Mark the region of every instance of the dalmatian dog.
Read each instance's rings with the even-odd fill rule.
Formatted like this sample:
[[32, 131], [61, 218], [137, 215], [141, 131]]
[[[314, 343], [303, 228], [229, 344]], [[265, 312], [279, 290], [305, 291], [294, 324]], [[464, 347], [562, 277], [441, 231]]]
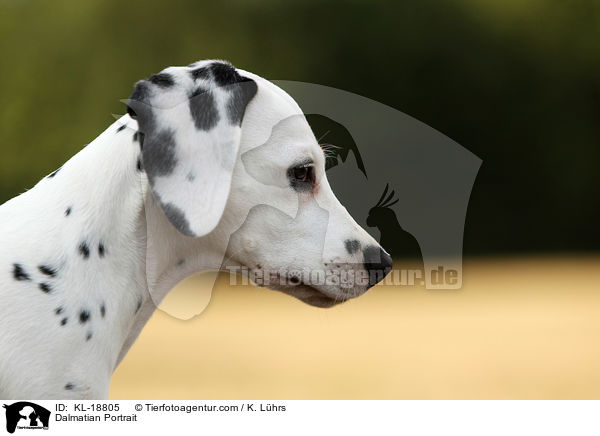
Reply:
[[[40, 181], [34, 188], [0, 206], [0, 399], [106, 399], [111, 376], [160, 302], [179, 281], [196, 272], [236, 266], [250, 274], [266, 271], [268, 280], [259, 284], [291, 295], [308, 304], [327, 308], [363, 294], [391, 271], [392, 258], [353, 219], [336, 198], [326, 178], [324, 154], [297, 103], [275, 84], [223, 61], [200, 61], [185, 67], [170, 67], [136, 84], [127, 104], [128, 112], [60, 168]], [[345, 272], [363, 278], [348, 285], [335, 280], [313, 282], [304, 271]]]

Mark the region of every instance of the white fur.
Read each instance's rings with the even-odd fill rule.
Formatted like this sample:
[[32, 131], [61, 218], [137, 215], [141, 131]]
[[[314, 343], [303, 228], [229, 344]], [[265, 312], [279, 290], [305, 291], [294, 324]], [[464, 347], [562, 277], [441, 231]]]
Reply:
[[[352, 238], [364, 245], [378, 245], [351, 217], [335, 197], [325, 177], [324, 156], [298, 106], [285, 92], [260, 77], [238, 70], [258, 83], [258, 92], [247, 107], [242, 126], [239, 150], [232, 158], [235, 163], [226, 205], [215, 229], [203, 238], [192, 238], [182, 235], [169, 222], [152, 195], [146, 175], [135, 169], [141, 150], [131, 138], [138, 127], [136, 121], [125, 115], [65, 164], [55, 177], [43, 179], [32, 189], [0, 206], [0, 398], [106, 398], [112, 373], [136, 339], [158, 304], [173, 286], [194, 272], [221, 268], [224, 254], [228, 264], [269, 269], [320, 269], [333, 262], [362, 263], [361, 253], [348, 254], [342, 241]], [[318, 184], [316, 194], [298, 194], [288, 186], [286, 171], [289, 166], [307, 157], [315, 162]], [[360, 295], [367, 287], [344, 290], [335, 286], [325, 286], [317, 290], [323, 295], [341, 301]], [[13, 275], [13, 264], [21, 264], [31, 281], [16, 281]], [[37, 268], [47, 264], [59, 270], [55, 278], [48, 277]], [[89, 243], [90, 257], [86, 260], [77, 250], [82, 241]], [[283, 291], [301, 298], [309, 291], [283, 287]], [[79, 322], [79, 311], [88, 310], [91, 316], [86, 323]], [[45, 294], [39, 288], [40, 283], [50, 283], [53, 291]], [[106, 248], [105, 258], [99, 258], [98, 246], [102, 242]], [[104, 319], [99, 311], [102, 304], [106, 310]], [[69, 320], [63, 327], [59, 323], [65, 316]], [[70, 206], [72, 211], [68, 218], [64, 213]], [[139, 301], [143, 302], [140, 311], [135, 311]], [[54, 313], [58, 307], [64, 308], [61, 314]], [[116, 132], [124, 124], [128, 125], [124, 131]]]

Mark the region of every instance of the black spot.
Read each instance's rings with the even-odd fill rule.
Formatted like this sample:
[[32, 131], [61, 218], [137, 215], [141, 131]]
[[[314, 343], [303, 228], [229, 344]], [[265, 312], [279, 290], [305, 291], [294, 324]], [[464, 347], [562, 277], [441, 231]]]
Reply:
[[128, 125], [124, 124], [122, 125], [117, 129], [117, 133], [120, 132], [126, 128], [127, 126]]
[[357, 252], [360, 249], [361, 245], [359, 241], [357, 240], [347, 240], [343, 243], [345, 243], [345, 247], [347, 251], [349, 254], [353, 254]]
[[136, 167], [138, 172], [142, 172], [143, 170], [143, 166], [142, 162], [141, 157], [138, 157], [137, 162], [137, 163]]
[[83, 311], [80, 311], [79, 318], [80, 323], [82, 324], [86, 323], [89, 319], [90, 318], [90, 314], [89, 311], [85, 310], [81, 310]]
[[30, 281], [31, 279], [29, 275], [24, 271], [23, 267], [19, 264], [13, 264], [13, 276], [15, 280], [20, 281]]
[[140, 145], [140, 149], [143, 149], [144, 138], [144, 134], [143, 133], [138, 131], [134, 134], [133, 139], [134, 142], [139, 141]]
[[188, 221], [183, 211], [173, 204], [169, 203], [170, 204], [162, 205], [162, 208], [165, 214], [173, 226], [186, 236], [190, 236], [192, 237], [196, 236], [194, 232], [191, 229]]
[[60, 307], [59, 307], [55, 309], [55, 313], [56, 315], [60, 315], [63, 311], [64, 310], [62, 306]]
[[138, 116], [137, 112], [142, 112], [143, 107], [144, 103], [147, 99], [148, 95], [147, 83], [143, 81], [140, 81], [135, 84], [134, 90], [130, 96], [127, 106], [127, 112], [131, 118], [137, 120]]
[[[154, 138], [156, 135], [157, 129], [155, 117], [153, 111], [152, 102], [150, 101], [149, 82], [141, 81], [136, 84], [132, 93], [127, 103], [128, 105], [128, 112], [130, 116], [138, 121], [139, 131], [134, 140], [138, 140], [141, 148], [145, 145], [145, 139], [150, 138]], [[160, 144], [154, 144], [157, 146]]]
[[150, 82], [161, 87], [162, 88], [167, 88], [173, 86], [175, 82], [173, 78], [170, 74], [166, 73], [157, 73], [159, 74], [155, 74], [148, 79]]
[[92, 337], [92, 333], [90, 332], [88, 332], [86, 336], [86, 341], [89, 341]]
[[135, 312], [137, 314], [139, 311], [142, 305], [143, 300], [142, 297], [139, 297], [138, 300]]
[[232, 92], [227, 105], [228, 117], [231, 123], [235, 125], [241, 125], [244, 113], [248, 104], [257, 93], [257, 85], [252, 79], [241, 76], [231, 64], [224, 62], [215, 62], [210, 65], [210, 69], [212, 73], [214, 80], [218, 86], [225, 87]]
[[210, 78], [210, 70], [206, 67], [201, 67], [195, 69], [190, 72], [191, 75], [194, 80], [199, 79], [209, 80]]
[[53, 268], [49, 266], [45, 265], [40, 265], [38, 268], [41, 273], [48, 276], [53, 277], [54, 277], [57, 275], [57, 271]]
[[106, 313], [106, 309], [104, 304], [102, 304], [100, 308], [101, 317], [104, 318]]
[[152, 137], [148, 141], [147, 147], [145, 147], [143, 159], [146, 171], [152, 176], [168, 176], [173, 172], [177, 164], [177, 160], [175, 152], [176, 146], [173, 131], [166, 129]]
[[45, 283], [40, 283], [39, 286], [40, 290], [41, 290], [45, 293], [49, 293], [52, 291], [52, 287], [49, 284]]
[[70, 215], [72, 211], [72, 207], [68, 207], [65, 211], [65, 216], [69, 216]]
[[234, 86], [229, 100], [227, 104], [228, 116], [231, 123], [235, 125], [241, 125], [246, 108], [248, 104], [257, 93], [257, 85], [253, 80], [246, 78], [240, 76], [241, 82]]
[[218, 123], [220, 118], [214, 97], [211, 91], [202, 87], [198, 87], [189, 97], [189, 103], [191, 114], [197, 129], [202, 130], [210, 130]]
[[293, 284], [299, 284], [300, 282], [300, 278], [296, 276], [292, 276], [291, 278], [290, 276], [290, 282]]
[[101, 258], [105, 257], [106, 249], [103, 243], [101, 242], [100, 241], [98, 248], [98, 253]]
[[60, 326], [65, 326], [67, 324], [68, 320], [69, 319], [65, 317], [65, 318], [62, 319], [60, 324], [62, 325]]
[[49, 175], [48, 174], [48, 178], [52, 178], [55, 177], [62, 168], [62, 167], [58, 169], [53, 172]]
[[215, 81], [220, 87], [234, 84], [240, 81], [241, 77], [236, 70], [231, 64], [222, 62], [215, 62], [210, 65], [210, 69], [213, 75]]
[[178, 267], [182, 267], [186, 263], [185, 259], [181, 259], [177, 262], [176, 266]]
[[86, 242], [82, 242], [79, 246], [78, 248], [79, 252], [82, 256], [84, 259], [88, 259], [90, 255], [90, 252], [88, 244]]
[[191, 171], [187, 174], [186, 179], [190, 182], [191, 182], [195, 181], [196, 177], [196, 175]]
[[64, 388], [66, 390], [73, 390], [74, 388], [74, 384], [70, 383], [67, 383]]

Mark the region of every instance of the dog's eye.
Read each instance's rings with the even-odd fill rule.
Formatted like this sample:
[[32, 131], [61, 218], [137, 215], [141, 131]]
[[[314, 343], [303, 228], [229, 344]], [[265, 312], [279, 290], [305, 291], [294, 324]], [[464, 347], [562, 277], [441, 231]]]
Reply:
[[310, 182], [312, 178], [312, 173], [313, 168], [309, 166], [305, 166], [301, 167], [298, 167], [294, 168], [293, 173], [294, 178], [296, 181], [303, 182]]
[[313, 186], [315, 182], [315, 173], [314, 166], [311, 162], [293, 167], [288, 170], [288, 176], [290, 180], [291, 185], [295, 190], [299, 191], [312, 190]]

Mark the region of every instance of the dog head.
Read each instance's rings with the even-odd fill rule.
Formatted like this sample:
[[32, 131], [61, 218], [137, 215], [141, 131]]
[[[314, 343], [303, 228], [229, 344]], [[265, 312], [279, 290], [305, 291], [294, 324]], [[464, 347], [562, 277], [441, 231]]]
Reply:
[[241, 265], [258, 284], [290, 294], [311, 305], [327, 307], [360, 295], [382, 279], [391, 270], [391, 258], [368, 233], [357, 224], [337, 199], [328, 183], [325, 171], [325, 156], [301, 110], [291, 97], [269, 81], [220, 61], [202, 61], [186, 67], [172, 67], [137, 83], [128, 103], [129, 114], [137, 120], [143, 139], [143, 163], [154, 198], [172, 225], [182, 234], [199, 241], [206, 238], [228, 239], [225, 265]]

